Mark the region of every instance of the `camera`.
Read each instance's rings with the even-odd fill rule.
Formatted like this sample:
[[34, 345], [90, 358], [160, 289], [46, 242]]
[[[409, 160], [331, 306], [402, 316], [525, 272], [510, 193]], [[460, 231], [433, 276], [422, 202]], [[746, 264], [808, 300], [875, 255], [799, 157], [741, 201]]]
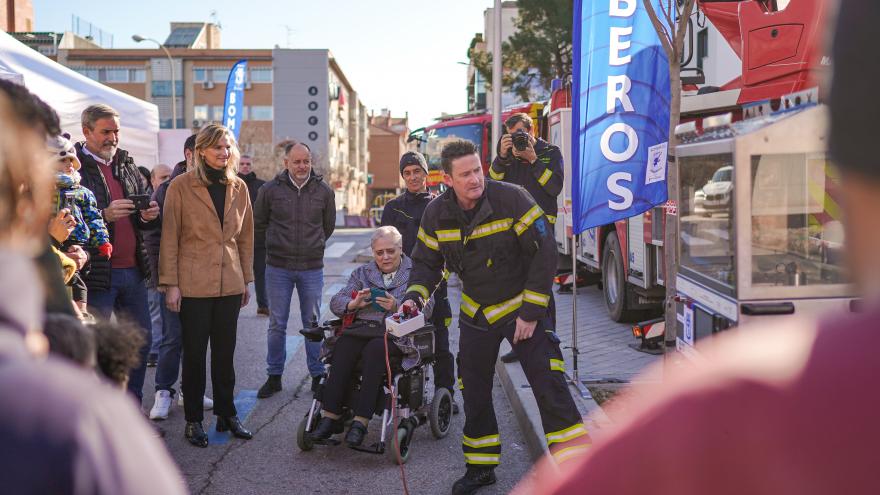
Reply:
[[514, 148], [518, 151], [523, 151], [527, 149], [529, 145], [529, 136], [524, 130], [520, 129], [513, 133], [511, 136]]

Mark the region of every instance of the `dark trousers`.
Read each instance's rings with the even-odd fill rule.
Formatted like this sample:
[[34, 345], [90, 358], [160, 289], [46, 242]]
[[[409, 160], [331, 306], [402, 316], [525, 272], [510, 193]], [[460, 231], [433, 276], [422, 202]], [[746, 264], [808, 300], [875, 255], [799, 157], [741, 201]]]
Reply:
[[495, 465], [500, 461], [500, 438], [492, 398], [492, 392], [496, 361], [501, 341], [506, 338], [513, 346], [537, 401], [544, 431], [551, 453], [567, 448], [566, 455], [578, 450], [590, 441], [582, 422], [581, 417], [570, 394], [564, 373], [564, 365], [558, 338], [549, 328], [549, 318], [538, 322], [532, 337], [514, 344], [513, 340], [516, 324], [515, 320], [503, 325], [486, 330], [474, 327], [460, 320], [460, 367], [466, 419], [464, 428], [463, 448], [466, 464]]
[[106, 290], [94, 289], [89, 290], [89, 308], [103, 318], [109, 319], [113, 315], [127, 317], [138, 323], [143, 332], [144, 344], [139, 351], [140, 359], [140, 364], [129, 372], [128, 390], [137, 397], [139, 403], [143, 397], [142, 389], [146, 373], [146, 363], [151, 343], [151, 328], [152, 324], [149, 311], [146, 285], [140, 271], [136, 268], [113, 268], [111, 274], [111, 288]]
[[254, 251], [254, 275], [255, 279], [254, 283], [258, 308], [267, 308], [269, 307], [266, 289], [265, 275], [266, 269], [266, 249], [263, 247], [257, 247]]
[[435, 353], [434, 378], [436, 387], [447, 388], [454, 396], [454, 383], [455, 381], [453, 356], [449, 349], [449, 331], [448, 326], [435, 323]]
[[189, 422], [199, 422], [203, 420], [203, 398], [206, 387], [206, 361], [207, 347], [210, 341], [212, 355], [211, 364], [211, 376], [214, 398], [214, 414], [221, 417], [235, 416], [234, 396], [235, 376], [233, 360], [236, 343], [237, 323], [240, 310], [241, 294], [223, 297], [203, 298], [183, 298], [181, 304], [180, 319], [183, 344], [183, 355], [182, 388], [184, 396], [185, 419]]
[[[361, 389], [354, 410], [355, 415], [370, 419], [373, 415], [382, 389], [383, 378], [386, 370], [384, 338], [364, 338], [342, 335], [336, 343], [333, 353], [330, 372], [326, 382], [323, 394], [323, 409], [335, 414], [342, 414], [346, 394], [354, 378], [354, 374], [358, 359], [362, 358]], [[403, 354], [393, 342], [389, 341], [388, 349], [391, 356]]]

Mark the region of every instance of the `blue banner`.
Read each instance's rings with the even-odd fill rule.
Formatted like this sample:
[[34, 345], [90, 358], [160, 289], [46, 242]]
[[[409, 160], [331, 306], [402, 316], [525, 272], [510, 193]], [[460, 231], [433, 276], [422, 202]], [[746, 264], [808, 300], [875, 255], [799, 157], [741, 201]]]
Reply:
[[243, 115], [243, 103], [246, 78], [247, 60], [239, 60], [232, 68], [228, 77], [226, 88], [226, 93], [223, 116], [223, 125], [232, 131], [237, 141], [238, 140]]
[[[574, 13], [573, 104], [572, 126], [573, 138], [572, 189], [573, 225], [575, 233], [637, 215], [667, 201], [667, 148], [670, 112], [670, 87], [668, 61], [642, 0], [576, 0]], [[650, 0], [661, 17], [660, 0]]]

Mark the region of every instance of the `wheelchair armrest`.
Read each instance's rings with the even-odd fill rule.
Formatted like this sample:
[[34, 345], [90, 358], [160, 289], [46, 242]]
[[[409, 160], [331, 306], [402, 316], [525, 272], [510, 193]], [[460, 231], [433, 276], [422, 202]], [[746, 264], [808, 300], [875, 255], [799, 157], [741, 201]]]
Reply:
[[326, 320], [325, 320], [323, 324], [324, 326], [337, 327], [341, 326], [343, 322], [343, 320], [339, 318], [334, 319]]

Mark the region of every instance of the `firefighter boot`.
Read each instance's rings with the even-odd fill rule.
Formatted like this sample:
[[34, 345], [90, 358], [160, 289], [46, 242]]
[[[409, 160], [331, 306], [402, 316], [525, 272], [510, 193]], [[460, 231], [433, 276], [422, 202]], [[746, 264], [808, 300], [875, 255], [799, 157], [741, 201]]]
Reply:
[[497, 480], [494, 471], [494, 466], [481, 466], [469, 465], [464, 476], [455, 482], [452, 489], [452, 495], [469, 495], [474, 493], [481, 487], [494, 484]]

